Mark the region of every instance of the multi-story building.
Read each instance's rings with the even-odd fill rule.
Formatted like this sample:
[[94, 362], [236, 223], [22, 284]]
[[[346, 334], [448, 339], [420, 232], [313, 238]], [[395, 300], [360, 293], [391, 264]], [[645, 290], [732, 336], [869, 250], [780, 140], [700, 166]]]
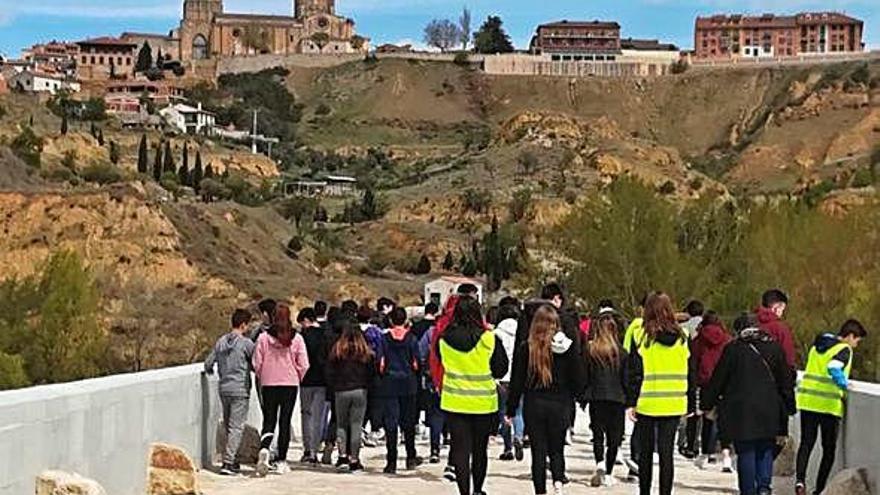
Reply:
[[62, 74], [41, 72], [36, 70], [26, 70], [12, 76], [9, 81], [9, 86], [18, 91], [33, 93], [44, 93], [55, 94], [60, 91], [65, 90], [72, 92], [79, 92], [81, 88], [79, 82], [70, 79], [66, 76]]
[[112, 76], [123, 77], [133, 73], [138, 46], [134, 43], [111, 37], [102, 37], [77, 42], [79, 49], [77, 61], [77, 74], [79, 78], [86, 80], [106, 80]]
[[620, 25], [616, 22], [596, 21], [572, 21], [564, 20], [538, 26], [536, 33], [531, 40], [530, 51], [536, 55], [549, 55], [553, 61], [614, 61], [621, 55]]
[[865, 48], [862, 42], [863, 21], [854, 18], [841, 13], [822, 12], [818, 13], [803, 13], [787, 16], [768, 14], [757, 16], [733, 15], [717, 15], [709, 17], [697, 17], [695, 24], [695, 58], [785, 57], [789, 56], [859, 52]]

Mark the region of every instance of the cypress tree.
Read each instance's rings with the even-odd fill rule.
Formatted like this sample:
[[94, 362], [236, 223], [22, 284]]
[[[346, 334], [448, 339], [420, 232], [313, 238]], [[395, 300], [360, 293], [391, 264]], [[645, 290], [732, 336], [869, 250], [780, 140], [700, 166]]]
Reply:
[[442, 267], [446, 271], [451, 271], [454, 269], [455, 263], [452, 252], [451, 251], [447, 251], [446, 255], [443, 262]]
[[174, 162], [170, 140], [165, 143], [163, 173], [171, 173], [173, 174], [177, 172]]
[[179, 184], [183, 186], [190, 186], [191, 184], [189, 171], [183, 163], [177, 170], [178, 180]]
[[65, 112], [62, 118], [61, 129], [61, 134], [63, 135], [67, 135], [68, 133], [68, 125], [69, 127], [67, 113]]
[[152, 67], [153, 63], [152, 50], [148, 42], [144, 42], [143, 46], [139, 50], [135, 67], [135, 72], [144, 72], [148, 70]]
[[153, 166], [153, 176], [157, 183], [161, 180], [162, 172], [162, 167], [163, 157], [162, 152], [163, 150], [162, 143], [159, 143], [156, 147], [156, 151], [155, 158]]
[[96, 138], [99, 145], [102, 146], [106, 143], [105, 142], [104, 137], [102, 129], [98, 128], [97, 130], [97, 134]]
[[184, 144], [182, 152], [182, 165], [185, 169], [189, 170], [189, 165], [188, 146], [188, 142], [185, 141]]
[[195, 165], [193, 170], [191, 176], [192, 187], [198, 192], [200, 189], [201, 182], [204, 176], [200, 151], [197, 150], [195, 161]]
[[215, 173], [212, 164], [208, 164], [205, 170], [204, 177], [204, 179], [211, 179], [215, 178]]
[[138, 173], [143, 174], [148, 174], [148, 146], [147, 139], [145, 134], [143, 134], [139, 144], [138, 151], [138, 158], [137, 167]]
[[415, 269], [415, 274], [420, 274], [422, 275], [431, 273], [432, 269], [431, 265], [430, 260], [427, 255], [423, 253], [421, 256], [419, 261]]
[[120, 159], [118, 146], [117, 146], [115, 141], [110, 141], [109, 146], [110, 146], [109, 153], [109, 157], [112, 164], [117, 165]]

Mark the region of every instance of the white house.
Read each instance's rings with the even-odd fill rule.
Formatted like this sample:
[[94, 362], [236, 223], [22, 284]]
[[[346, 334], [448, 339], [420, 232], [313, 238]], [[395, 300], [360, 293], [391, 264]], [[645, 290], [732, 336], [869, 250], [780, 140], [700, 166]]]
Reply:
[[194, 107], [185, 104], [179, 103], [161, 109], [160, 113], [167, 123], [181, 132], [188, 134], [199, 134], [214, 135], [216, 120], [216, 114], [202, 109], [201, 103]]
[[424, 299], [426, 303], [433, 302], [437, 304], [442, 309], [445, 305], [449, 297], [457, 292], [458, 287], [463, 284], [472, 284], [477, 287], [478, 293], [478, 300], [482, 303], [484, 294], [483, 283], [481, 280], [465, 277], [443, 276], [425, 284], [424, 291]]
[[73, 92], [79, 92], [81, 88], [79, 82], [69, 80], [63, 75], [53, 74], [32, 70], [25, 70], [11, 77], [8, 82], [10, 89], [27, 92], [46, 92], [53, 94], [61, 90], [67, 90]]

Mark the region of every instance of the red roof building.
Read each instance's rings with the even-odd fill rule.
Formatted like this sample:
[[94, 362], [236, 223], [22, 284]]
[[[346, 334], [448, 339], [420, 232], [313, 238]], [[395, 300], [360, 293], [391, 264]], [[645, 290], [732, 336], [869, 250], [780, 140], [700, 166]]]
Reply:
[[79, 78], [87, 80], [105, 80], [111, 78], [111, 76], [122, 77], [132, 73], [134, 68], [137, 46], [136, 44], [112, 37], [101, 37], [77, 42], [79, 53], [77, 61], [77, 74]]
[[531, 41], [530, 51], [535, 54], [549, 54], [553, 60], [578, 61], [585, 60], [615, 60], [621, 53], [620, 26], [617, 22], [598, 21], [572, 21], [564, 20], [538, 26], [537, 30]]

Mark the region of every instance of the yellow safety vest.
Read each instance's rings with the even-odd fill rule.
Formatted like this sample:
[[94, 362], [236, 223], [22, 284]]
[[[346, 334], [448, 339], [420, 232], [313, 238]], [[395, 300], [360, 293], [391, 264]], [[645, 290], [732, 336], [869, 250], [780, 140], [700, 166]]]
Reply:
[[485, 332], [476, 346], [469, 352], [458, 351], [441, 339], [439, 345], [439, 352], [444, 368], [444, 375], [441, 393], [441, 410], [448, 412], [466, 414], [489, 414], [498, 412], [498, 400], [496, 384], [492, 376], [490, 363], [496, 344], [495, 335], [490, 332]]
[[690, 352], [686, 342], [680, 338], [674, 346], [667, 346], [654, 342], [643, 342], [639, 343], [638, 351], [642, 358], [644, 371], [644, 378], [636, 408], [637, 413], [648, 416], [659, 417], [681, 416], [687, 414], [688, 370], [688, 363]]
[[[838, 353], [845, 349], [851, 349], [848, 344], [842, 342], [835, 345], [821, 355], [814, 346], [810, 352], [805, 373], [797, 394], [797, 405], [799, 410], [832, 415], [843, 418], [844, 414], [844, 399], [846, 395], [846, 391], [842, 389], [833, 381], [828, 372], [828, 365]], [[852, 362], [852, 352], [849, 361], [845, 366], [844, 371], [845, 376], [849, 379]]]
[[644, 322], [643, 318], [635, 318], [626, 329], [623, 345], [624, 349], [629, 353], [632, 352], [633, 347], [638, 348], [642, 340], [644, 340]]

